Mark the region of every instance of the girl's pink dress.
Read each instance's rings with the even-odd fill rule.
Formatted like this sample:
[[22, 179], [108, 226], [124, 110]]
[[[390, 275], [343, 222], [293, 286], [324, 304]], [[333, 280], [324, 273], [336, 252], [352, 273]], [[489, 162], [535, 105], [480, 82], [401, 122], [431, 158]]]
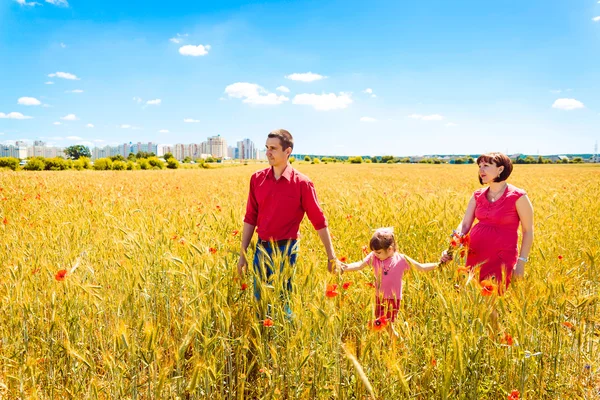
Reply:
[[409, 264], [401, 254], [396, 253], [391, 257], [383, 261], [376, 257], [375, 253], [371, 252], [362, 262], [366, 262], [373, 267], [376, 281], [376, 294], [375, 317], [378, 318], [384, 316], [393, 322], [396, 318], [399, 309], [402, 296], [402, 283], [404, 272], [410, 268]]
[[509, 183], [504, 194], [494, 202], [490, 202], [487, 197], [489, 187], [480, 189], [474, 192], [476, 203], [475, 216], [478, 222], [472, 229], [470, 233], [470, 243], [466, 263], [469, 268], [481, 265], [479, 276], [480, 281], [486, 279], [495, 278], [496, 282], [500, 282], [504, 279], [507, 287], [518, 258], [518, 250], [517, 245], [520, 220], [516, 207], [516, 201], [527, 193]]

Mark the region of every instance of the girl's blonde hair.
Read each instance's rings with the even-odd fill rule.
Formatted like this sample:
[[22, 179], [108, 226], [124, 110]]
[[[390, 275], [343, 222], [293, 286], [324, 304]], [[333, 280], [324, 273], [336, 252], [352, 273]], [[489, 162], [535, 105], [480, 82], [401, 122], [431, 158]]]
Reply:
[[372, 251], [387, 249], [391, 247], [396, 251], [397, 250], [393, 230], [392, 228], [378, 228], [374, 233], [370, 241], [369, 246]]

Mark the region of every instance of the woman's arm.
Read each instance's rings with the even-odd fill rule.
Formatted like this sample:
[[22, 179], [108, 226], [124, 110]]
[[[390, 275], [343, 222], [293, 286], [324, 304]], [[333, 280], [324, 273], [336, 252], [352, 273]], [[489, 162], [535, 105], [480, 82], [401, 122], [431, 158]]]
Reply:
[[417, 269], [421, 271], [429, 271], [434, 269], [439, 266], [439, 263], [421, 263], [411, 258], [406, 255], [403, 255], [403, 256], [409, 264], [413, 266]]
[[[522, 238], [519, 256], [521, 258], [528, 258], [532, 246], [534, 234], [533, 221], [533, 207], [529, 199], [526, 195], [524, 195], [516, 201], [516, 207], [520, 220], [522, 232]], [[515, 276], [519, 277], [524, 275], [524, 271], [525, 261], [521, 260], [518, 260], [514, 272]]]
[[457, 228], [457, 232], [462, 235], [466, 235], [470, 230], [474, 221], [475, 217], [476, 201], [473, 195], [469, 202], [463, 219]]

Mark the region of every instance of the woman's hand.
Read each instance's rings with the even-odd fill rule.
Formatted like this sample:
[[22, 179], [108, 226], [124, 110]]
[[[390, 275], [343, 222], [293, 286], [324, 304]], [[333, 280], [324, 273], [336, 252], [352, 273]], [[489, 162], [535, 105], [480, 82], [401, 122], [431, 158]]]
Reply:
[[440, 259], [440, 263], [443, 264], [447, 263], [447, 262], [452, 260], [453, 258], [453, 256], [449, 254], [448, 253], [446, 249], [442, 254], [441, 258]]
[[524, 271], [525, 261], [521, 260], [518, 260], [513, 270], [513, 275], [518, 278], [523, 277], [524, 275]]

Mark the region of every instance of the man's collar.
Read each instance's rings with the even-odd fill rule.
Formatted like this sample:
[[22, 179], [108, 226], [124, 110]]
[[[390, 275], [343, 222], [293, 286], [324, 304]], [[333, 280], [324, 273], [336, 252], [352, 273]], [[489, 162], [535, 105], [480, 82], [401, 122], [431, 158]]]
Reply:
[[[293, 174], [293, 170], [292, 165], [288, 163], [281, 176], [281, 177], [285, 178], [288, 182], [291, 181], [292, 176]], [[270, 177], [275, 180], [275, 176], [273, 167], [272, 166], [269, 170], [268, 175]]]

